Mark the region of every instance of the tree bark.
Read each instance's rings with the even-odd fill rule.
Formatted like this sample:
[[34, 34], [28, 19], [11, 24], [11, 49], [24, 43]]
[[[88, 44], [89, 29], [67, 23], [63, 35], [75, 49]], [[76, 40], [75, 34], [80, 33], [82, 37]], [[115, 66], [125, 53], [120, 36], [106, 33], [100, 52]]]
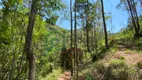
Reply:
[[104, 7], [103, 0], [101, 0], [102, 10], [103, 23], [104, 27], [105, 39], [105, 45], [108, 50], [109, 46], [108, 48], [108, 42], [107, 31], [105, 19], [104, 12]]
[[27, 33], [25, 41], [25, 45], [24, 49], [26, 54], [29, 65], [28, 78], [28, 80], [34, 80], [35, 78], [35, 66], [36, 68], [35, 61], [35, 55], [34, 54], [31, 45], [32, 47], [32, 37], [34, 25], [36, 17], [36, 6], [37, 0], [32, 0], [31, 11], [30, 10], [29, 21], [28, 22]]
[[75, 17], [74, 28], [75, 29], [74, 32], [74, 41], [75, 45], [74, 43], [75, 49], [75, 56], [74, 54], [75, 59], [76, 60], [74, 60], [76, 64], [75, 63], [76, 68], [75, 71], [76, 69], [76, 73], [75, 77], [76, 75], [76, 80], [78, 80], [78, 57], [77, 44], [77, 27], [76, 14], [76, 3], [77, 5], [76, 0], [75, 1], [75, 15], [74, 13]]
[[[73, 43], [72, 45], [73, 40], [72, 35], [73, 37], [73, 32], [72, 28], [73, 30], [72, 19], [72, 0], [70, 0], [70, 11], [71, 23], [70, 21], [71, 27], [71, 48], [73, 47]], [[73, 75], [73, 62], [71, 58], [71, 65], [72, 67], [71, 72], [72, 77]], [[71, 50], [71, 54], [74, 54], [72, 52], [74, 51]]]
[[90, 41], [89, 39], [89, 35], [88, 22], [88, 17], [89, 11], [88, 13], [89, 7], [88, 3], [89, 5], [89, 1], [87, 0], [87, 15], [86, 28], [86, 35], [87, 47], [87, 51], [90, 52], [89, 41]]
[[86, 25], [86, 32], [87, 44], [87, 51], [90, 52], [89, 41], [90, 41], [89, 38], [89, 31]]

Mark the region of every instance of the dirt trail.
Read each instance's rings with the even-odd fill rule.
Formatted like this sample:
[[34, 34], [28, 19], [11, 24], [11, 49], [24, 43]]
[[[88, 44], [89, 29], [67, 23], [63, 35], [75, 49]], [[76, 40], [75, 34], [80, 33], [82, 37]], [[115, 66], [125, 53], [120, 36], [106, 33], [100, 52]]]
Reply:
[[[142, 62], [142, 53], [139, 53], [139, 54], [135, 52], [129, 51], [127, 51], [127, 47], [124, 45], [120, 45], [119, 44], [118, 49], [111, 57], [111, 59], [116, 59], [122, 57], [124, 57], [126, 62], [126, 64], [131, 65], [135, 65], [139, 62]], [[71, 72], [70, 71], [66, 71], [58, 77], [58, 80], [71, 80]], [[132, 46], [130, 47], [134, 47], [134, 48], [136, 47]]]
[[65, 71], [64, 73], [59, 76], [58, 80], [71, 80], [71, 72], [69, 71]]
[[120, 45], [119, 45], [118, 49], [113, 56], [113, 58], [117, 58], [124, 57], [126, 62], [126, 64], [131, 65], [136, 65], [137, 63], [142, 61], [142, 53], [139, 53], [139, 54], [135, 52], [130, 52], [132, 51], [128, 52], [124, 46]]

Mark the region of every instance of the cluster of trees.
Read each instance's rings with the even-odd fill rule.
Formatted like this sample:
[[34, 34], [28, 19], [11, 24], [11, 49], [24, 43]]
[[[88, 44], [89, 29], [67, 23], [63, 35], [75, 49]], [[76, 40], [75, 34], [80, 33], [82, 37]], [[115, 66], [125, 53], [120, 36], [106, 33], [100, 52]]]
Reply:
[[[109, 16], [104, 11], [104, 5], [103, 0], [96, 0], [93, 2], [90, 0], [75, 0], [74, 4], [72, 0], [70, 0], [70, 16], [71, 28], [70, 32], [67, 30], [54, 26], [59, 17], [59, 11], [63, 11], [66, 7], [62, 0], [6, 0], [2, 0], [0, 5], [3, 9], [0, 9], [0, 59], [0, 80], [26, 80], [28, 75], [28, 80], [40, 79], [44, 75], [48, 74], [52, 68], [58, 68], [59, 56], [60, 50], [65, 47], [69, 48], [82, 49], [86, 53], [88, 52], [94, 54], [97, 50], [99, 46], [104, 44], [107, 50], [109, 48], [108, 35], [107, 30], [106, 19], [107, 21]], [[140, 22], [142, 19], [141, 14], [138, 13], [137, 8], [138, 4], [142, 5], [142, 0], [120, 0], [120, 4], [118, 4], [119, 7], [123, 5], [128, 12], [130, 16], [130, 24], [132, 24], [134, 28], [135, 33], [135, 38], [139, 38], [141, 35], [141, 26]], [[72, 73], [74, 72], [74, 76], [78, 77], [79, 69], [77, 57], [79, 55], [76, 49], [75, 51], [74, 56], [74, 62]], [[68, 39], [69, 36], [69, 46], [65, 43]], [[63, 35], [66, 34], [67, 36]]]
[[138, 4], [140, 3], [141, 6], [141, 1], [141, 0], [120, 0], [120, 2], [117, 7], [119, 7], [119, 8], [123, 6], [128, 13], [130, 21], [130, 25], [132, 25], [131, 28], [132, 26], [135, 32], [134, 37], [138, 39], [139, 39], [139, 38], [141, 35], [140, 20], [139, 21], [141, 15], [142, 14], [140, 14], [136, 11], [139, 9], [141, 9], [141, 7], [140, 8]]
[[[24, 80], [28, 78], [30, 80], [38, 79], [41, 74], [45, 73], [40, 70], [46, 65], [46, 61], [50, 62], [45, 54], [46, 53], [47, 53], [47, 49], [45, 49], [45, 44], [47, 47], [47, 44], [52, 45], [49, 40], [46, 36], [50, 35], [53, 30], [52, 29], [51, 31], [49, 27], [46, 26], [51, 26], [54, 30], [54, 26], [52, 26], [57, 21], [58, 17], [57, 12], [65, 8], [65, 4], [60, 0], [54, 0], [50, 1], [44, 0], [1, 0], [1, 5], [2, 9], [0, 11], [1, 11], [0, 32], [0, 59], [1, 60], [0, 65], [0, 79], [3, 80]], [[61, 29], [60, 28], [61, 31], [52, 34], [52, 36], [56, 36], [54, 35], [60, 33], [65, 30]], [[52, 50], [48, 50], [48, 51], [52, 51], [52, 55], [55, 50], [51, 49]], [[57, 35], [60, 36], [62, 39], [62, 35]], [[61, 46], [61, 44], [57, 46]], [[35, 77], [35, 73], [37, 73], [36, 75]], [[57, 51], [60, 49], [56, 50]], [[37, 66], [35, 65], [38, 64]], [[28, 76], [27, 74], [28, 71]]]
[[[89, 52], [94, 53], [96, 47], [97, 50], [97, 41], [102, 39], [98, 39], [99, 35], [95, 35], [97, 34], [97, 32], [99, 33], [100, 32], [96, 29], [100, 30], [102, 29], [98, 29], [102, 26], [101, 22], [103, 22], [103, 26], [105, 27], [101, 28], [104, 30], [105, 40], [105, 45], [108, 50], [109, 46], [108, 48], [108, 42], [107, 31], [104, 12], [103, 0], [101, 0], [101, 2], [98, 0], [96, 0], [93, 4], [91, 1], [87, 0], [75, 0], [74, 7], [73, 12], [74, 10], [74, 34], [73, 34], [72, 13], [72, 1], [70, 0], [70, 7], [71, 17], [70, 15], [71, 19], [71, 46], [72, 48], [74, 43], [74, 48], [77, 49], [78, 47], [84, 50], [86, 52], [84, 53]], [[74, 74], [77, 74], [75, 75], [78, 80], [78, 66], [79, 68], [78, 63], [79, 65], [77, 58], [79, 55], [77, 51], [78, 50], [74, 50], [76, 51], [74, 56], [74, 64], [73, 68], [74, 67], [72, 72], [74, 72]], [[81, 28], [77, 30], [77, 27], [79, 27]], [[102, 14], [101, 16], [100, 14], [101, 12]], [[103, 19], [103, 21], [100, 20]], [[74, 35], [74, 39], [73, 37]], [[101, 17], [102, 16], [102, 19]], [[102, 36], [102, 33], [101, 34]]]
[[[74, 7], [74, 33], [73, 35], [72, 29], [72, 8], [70, 9], [71, 11], [71, 47], [73, 47], [72, 41], [73, 43], [74, 41], [74, 46], [77, 50], [78, 47], [83, 49], [87, 52], [84, 53], [89, 52], [94, 53], [94, 50], [97, 50], [98, 42], [101, 42], [100, 36], [97, 35], [99, 35], [98, 32], [99, 32], [98, 29], [100, 27], [104, 30], [102, 31], [104, 32], [99, 34], [104, 35], [102, 39], [103, 41], [104, 39], [106, 49], [109, 49], [108, 37], [106, 21], [107, 17], [109, 17], [110, 16], [106, 16], [104, 10], [104, 5], [103, 0], [96, 0], [93, 4], [91, 1], [87, 0], [75, 0]], [[132, 31], [134, 30], [135, 31], [134, 34], [135, 39], [139, 39], [139, 38], [141, 34], [141, 30], [139, 22], [140, 15], [138, 15], [137, 8], [138, 5], [137, 4], [141, 3], [141, 0], [137, 1], [138, 0], [120, 0], [120, 4], [117, 5], [119, 6], [124, 5], [124, 8], [128, 11], [128, 15], [130, 15], [131, 24], [133, 28]], [[74, 71], [76, 74], [76, 78], [78, 78], [78, 67], [79, 66], [74, 64], [77, 68], [73, 68], [75, 69]], [[74, 56], [75, 60], [74, 61], [78, 64], [77, 60], [78, 52], [76, 52], [77, 55]], [[76, 31], [77, 27], [81, 27], [81, 30], [77, 29]], [[83, 32], [85, 34], [82, 34], [82, 30]], [[72, 35], [73, 36], [75, 37], [73, 39]], [[81, 42], [79, 41], [80, 39], [81, 41]], [[99, 14], [101, 13], [102, 15]], [[72, 5], [71, 3], [70, 5]], [[138, 8], [140, 8], [139, 6]], [[80, 34], [82, 35], [79, 35]]]

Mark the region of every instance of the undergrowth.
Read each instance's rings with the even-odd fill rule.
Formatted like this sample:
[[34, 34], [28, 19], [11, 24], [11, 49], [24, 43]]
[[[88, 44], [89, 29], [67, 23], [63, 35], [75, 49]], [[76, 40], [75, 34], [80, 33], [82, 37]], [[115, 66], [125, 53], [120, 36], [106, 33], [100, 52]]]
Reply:
[[53, 72], [45, 76], [45, 78], [40, 79], [42, 80], [57, 80], [60, 75], [61, 75], [62, 71], [61, 69], [56, 69], [58, 70], [53, 70]]
[[86, 70], [84, 74], [83, 72], [80, 76], [80, 80], [82, 79], [85, 80], [101, 80], [99, 79], [104, 80], [138, 80], [139, 76], [137, 75], [139, 75], [137, 71], [137, 68], [133, 67], [129, 67], [125, 62], [125, 58], [122, 58], [118, 59], [114, 59], [110, 60], [110, 61], [109, 65], [106, 65], [106, 63], [102, 62], [99, 61], [94, 63], [92, 66], [92, 68]]

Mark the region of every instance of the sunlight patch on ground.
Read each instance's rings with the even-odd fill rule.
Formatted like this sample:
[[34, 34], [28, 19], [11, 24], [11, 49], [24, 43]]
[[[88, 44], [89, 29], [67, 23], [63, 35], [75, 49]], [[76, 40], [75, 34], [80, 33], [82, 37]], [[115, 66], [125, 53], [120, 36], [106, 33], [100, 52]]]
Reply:
[[60, 70], [62, 69], [56, 69], [58, 70], [53, 70], [53, 72], [52, 73], [47, 75], [46, 77], [41, 79], [42, 80], [57, 80], [59, 76], [60, 76], [62, 71]]

